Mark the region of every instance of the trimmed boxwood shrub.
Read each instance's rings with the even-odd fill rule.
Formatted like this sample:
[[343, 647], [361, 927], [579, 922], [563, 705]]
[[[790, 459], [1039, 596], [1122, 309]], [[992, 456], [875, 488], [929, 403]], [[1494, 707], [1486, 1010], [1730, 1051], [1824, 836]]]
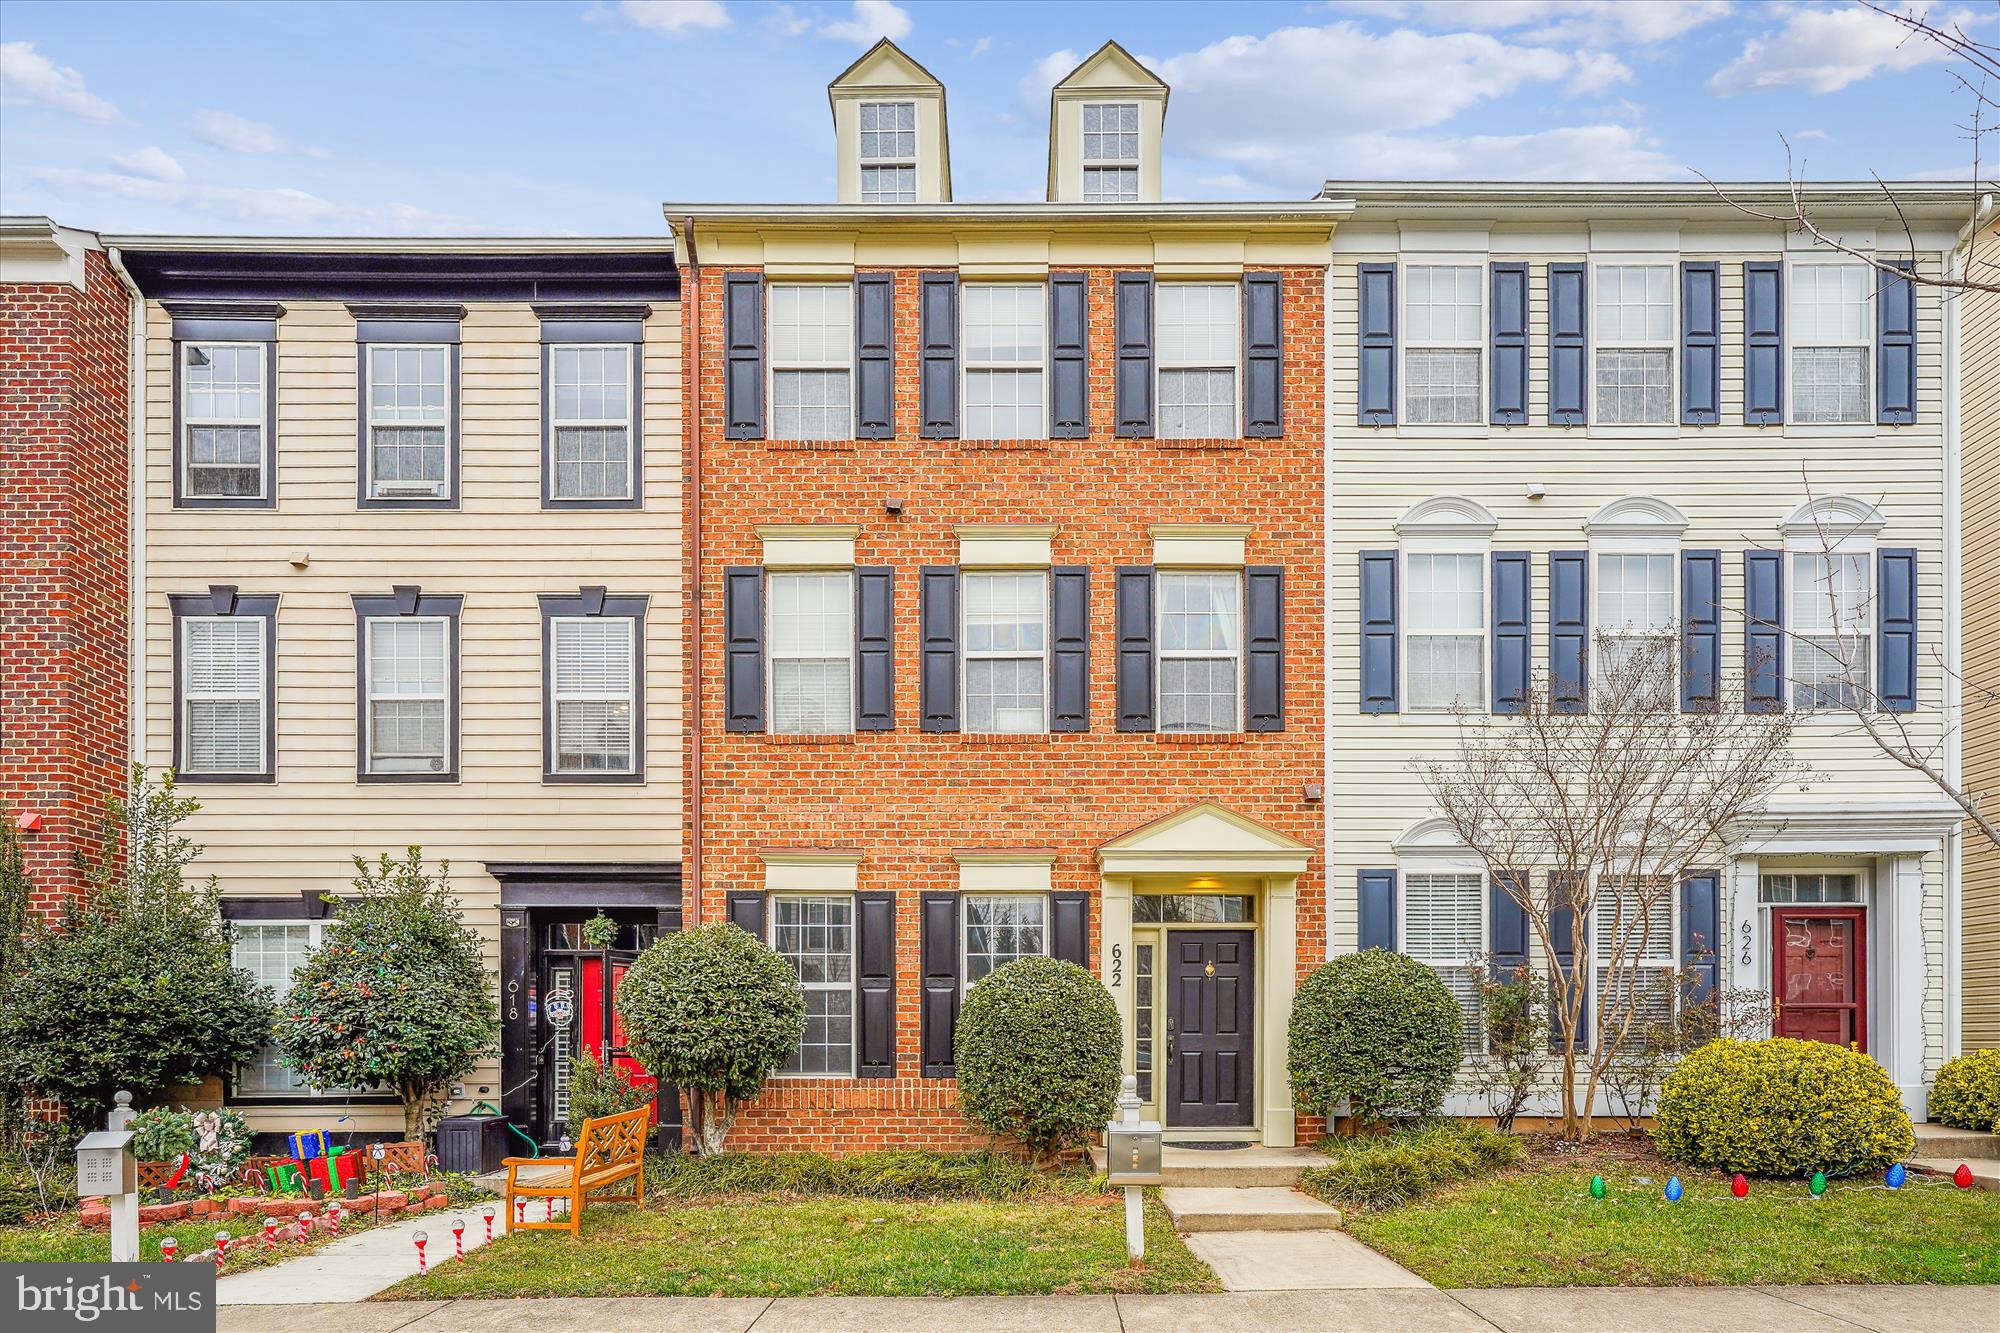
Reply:
[[1084, 968], [1056, 959], [1033, 957], [1007, 963], [972, 986], [962, 1005], [955, 1036], [956, 1075], [965, 1113], [994, 1134], [1015, 1137], [1043, 1161], [1068, 1144], [1093, 1136], [1112, 1116], [1120, 1077], [1121, 1030], [1115, 1004], [1101, 983]]
[[1409, 1202], [1445, 1185], [1488, 1175], [1519, 1162], [1525, 1150], [1519, 1138], [1474, 1122], [1447, 1120], [1397, 1130], [1391, 1134], [1328, 1138], [1319, 1146], [1332, 1159], [1327, 1165], [1306, 1168], [1300, 1183], [1300, 1189], [1331, 1204], [1387, 1207]]
[[1940, 1069], [1928, 1101], [1929, 1119], [1952, 1127], [2000, 1133], [2000, 1048], [1965, 1053], [1945, 1063]]
[[1464, 1014], [1455, 998], [1431, 968], [1400, 954], [1374, 949], [1335, 958], [1312, 972], [1294, 998], [1289, 1034], [1289, 1073], [1299, 1109], [1330, 1116], [1344, 1099], [1357, 1120], [1371, 1122], [1394, 1116], [1426, 1117], [1437, 1113], [1463, 1059]]
[[1835, 1177], [1883, 1168], [1908, 1156], [1914, 1145], [1914, 1131], [1895, 1084], [1871, 1057], [1845, 1047], [1787, 1038], [1758, 1041], [1716, 1039], [1690, 1052], [1664, 1081], [1654, 1119], [1654, 1137], [1660, 1152], [1670, 1160], [1721, 1171], [1796, 1178], [1819, 1170]]

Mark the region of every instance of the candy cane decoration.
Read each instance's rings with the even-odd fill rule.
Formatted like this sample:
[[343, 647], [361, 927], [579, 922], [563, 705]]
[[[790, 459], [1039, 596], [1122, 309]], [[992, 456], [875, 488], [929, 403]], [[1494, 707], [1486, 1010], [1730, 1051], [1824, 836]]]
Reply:
[[338, 1235], [343, 1210], [337, 1201], [332, 1203], [328, 1211], [328, 1215], [333, 1233]]
[[490, 1204], [485, 1206], [481, 1209], [485, 1228], [485, 1240], [490, 1243], [493, 1239], [492, 1230], [496, 1210]]
[[412, 1238], [417, 1251], [419, 1264], [419, 1275], [423, 1276], [427, 1271], [425, 1255], [425, 1247], [428, 1239], [426, 1231], [418, 1230], [413, 1233]]
[[313, 1229], [313, 1214], [309, 1210], [299, 1213], [297, 1220], [298, 1233], [296, 1238], [302, 1243], [307, 1239]]
[[461, 1217], [457, 1217], [452, 1220], [451, 1227], [455, 1242], [455, 1258], [463, 1260], [463, 1235], [465, 1228], [465, 1220]]
[[161, 1240], [159, 1247], [163, 1261], [167, 1263], [174, 1262], [178, 1246], [175, 1236], [169, 1235]]
[[263, 1234], [265, 1250], [275, 1249], [277, 1222], [274, 1217], [266, 1217], [263, 1222]]
[[219, 1275], [224, 1265], [226, 1252], [230, 1238], [230, 1233], [226, 1230], [219, 1230], [215, 1235], [216, 1246], [215, 1253], [215, 1266]]
[[525, 1226], [525, 1210], [527, 1203], [526, 1198], [517, 1198], [515, 1202], [517, 1216], [516, 1217], [516, 1226]]

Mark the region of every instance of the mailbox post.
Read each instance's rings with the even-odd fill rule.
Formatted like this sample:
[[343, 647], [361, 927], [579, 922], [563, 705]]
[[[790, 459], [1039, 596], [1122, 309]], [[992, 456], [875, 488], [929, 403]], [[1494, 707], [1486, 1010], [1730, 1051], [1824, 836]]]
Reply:
[[133, 1133], [124, 1127], [133, 1116], [130, 1092], [120, 1091], [115, 1094], [115, 1106], [107, 1117], [108, 1129], [85, 1134], [77, 1149], [77, 1196], [106, 1198], [110, 1213], [111, 1262], [139, 1262], [137, 1159], [132, 1149]]
[[1135, 1075], [1125, 1075], [1122, 1080], [1118, 1118], [1106, 1124], [1107, 1184], [1124, 1187], [1128, 1259], [1136, 1264], [1144, 1258], [1143, 1187], [1163, 1183], [1162, 1159], [1163, 1135], [1159, 1123], [1139, 1120], [1142, 1104], [1137, 1095]]

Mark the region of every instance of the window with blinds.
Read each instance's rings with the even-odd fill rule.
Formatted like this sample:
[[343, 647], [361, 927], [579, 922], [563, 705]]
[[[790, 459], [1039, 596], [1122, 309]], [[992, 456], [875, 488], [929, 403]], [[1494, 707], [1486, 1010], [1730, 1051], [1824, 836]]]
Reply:
[[1473, 965], [1484, 950], [1485, 876], [1475, 872], [1414, 872], [1403, 875], [1405, 954], [1433, 968], [1459, 1003], [1463, 1014], [1465, 1050], [1478, 1052], [1483, 1046], [1483, 1020]]
[[[1635, 881], [1608, 880], [1601, 884], [1592, 912], [1591, 934], [1595, 961], [1593, 980], [1609, 1023], [1616, 1024], [1629, 1005], [1632, 1016], [1627, 1039], [1642, 1038], [1648, 1025], [1670, 1022], [1674, 1014], [1675, 925], [1677, 891], [1674, 885], [1646, 884]], [[1615, 982], [1610, 975], [1614, 958], [1619, 974]]]
[[1044, 365], [1046, 358], [1046, 288], [1041, 284], [966, 283], [962, 288], [963, 320], [962, 352], [965, 400], [964, 439], [1040, 439], [1048, 434], [1044, 390]]
[[1241, 727], [1242, 579], [1236, 571], [1159, 571], [1158, 576], [1158, 728], [1168, 732], [1236, 732]]
[[1157, 286], [1156, 350], [1159, 413], [1158, 433], [1161, 438], [1235, 438], [1238, 433], [1238, 363], [1241, 355], [1240, 288], [1234, 283], [1163, 282]]
[[367, 680], [366, 771], [378, 775], [444, 773], [450, 766], [449, 683], [450, 661], [450, 620], [445, 617], [371, 617], [366, 621]]
[[1486, 419], [1481, 389], [1484, 330], [1482, 286], [1485, 271], [1482, 267], [1413, 264], [1406, 267], [1405, 290], [1404, 411], [1409, 424], [1479, 424]]
[[852, 383], [854, 320], [852, 283], [772, 283], [769, 288], [769, 356], [771, 367], [771, 438], [786, 440], [845, 440], [855, 438]]
[[1040, 894], [968, 895], [962, 899], [964, 943], [962, 983], [967, 989], [1000, 967], [1019, 958], [1048, 955], [1048, 899]]
[[1483, 707], [1485, 698], [1486, 618], [1485, 575], [1486, 557], [1478, 553], [1413, 553], [1405, 557], [1406, 664], [1407, 688], [1410, 711], [1439, 711]]
[[1792, 705], [1801, 711], [1856, 710], [1869, 706], [1872, 644], [1873, 561], [1867, 552], [1793, 553], [1791, 562]]
[[1793, 420], [1800, 423], [1865, 423], [1870, 419], [1869, 366], [1871, 345], [1873, 267], [1859, 263], [1792, 264], [1788, 272], [1791, 314], [1788, 338], [1791, 349]]
[[1676, 679], [1671, 660], [1677, 651], [1674, 573], [1675, 560], [1671, 554], [1603, 553], [1596, 556], [1595, 621], [1598, 642], [1597, 671], [1600, 687], [1617, 680], [1626, 686], [1625, 695], [1639, 701], [1651, 693], [1656, 706], [1669, 707]]
[[181, 772], [192, 774], [259, 774], [265, 770], [267, 701], [266, 620], [260, 616], [209, 616], [182, 618], [182, 737]]
[[553, 617], [551, 621], [551, 691], [554, 709], [552, 736], [552, 771], [559, 774], [615, 774], [636, 772], [635, 733], [636, 621], [620, 616]]
[[831, 735], [854, 731], [854, 590], [851, 570], [834, 571], [774, 572], [768, 576], [768, 641], [771, 728], [776, 733]]
[[963, 577], [965, 731], [991, 733], [1039, 733], [1048, 730], [1045, 703], [1047, 679], [1047, 574], [1040, 570], [1020, 572], [967, 572]]
[[1596, 338], [1594, 410], [1600, 424], [1669, 424], [1673, 421], [1672, 378], [1673, 347], [1672, 268], [1665, 265], [1603, 265], [1594, 269]]

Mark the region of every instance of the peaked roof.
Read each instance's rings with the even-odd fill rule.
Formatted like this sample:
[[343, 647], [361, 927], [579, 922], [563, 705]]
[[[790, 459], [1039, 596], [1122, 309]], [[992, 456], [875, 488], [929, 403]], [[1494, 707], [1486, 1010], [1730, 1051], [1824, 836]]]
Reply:
[[[829, 83], [829, 93], [835, 88], [849, 83], [864, 84], [884, 82], [901, 83], [928, 83], [942, 91], [944, 86], [940, 80], [890, 39], [885, 37], [880, 39]], [[893, 71], [893, 76], [887, 79], [881, 78], [881, 72]]]
[[1107, 65], [1115, 66], [1130, 84], [1156, 86], [1164, 91], [1170, 91], [1169, 85], [1114, 39], [1110, 39], [1084, 60], [1054, 86], [1060, 90], [1085, 75]]
[[1196, 802], [1115, 837], [1098, 848], [1100, 864], [1108, 871], [1174, 870], [1200, 866], [1226, 870], [1260, 872], [1301, 872], [1314, 847], [1253, 818], [1212, 802]]

